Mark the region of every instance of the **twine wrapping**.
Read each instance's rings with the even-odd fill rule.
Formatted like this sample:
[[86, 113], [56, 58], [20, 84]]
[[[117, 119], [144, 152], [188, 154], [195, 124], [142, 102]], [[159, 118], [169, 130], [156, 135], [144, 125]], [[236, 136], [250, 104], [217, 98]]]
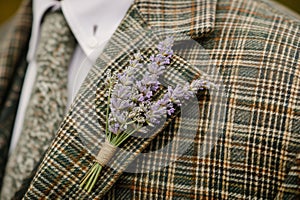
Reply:
[[105, 166], [110, 160], [114, 155], [117, 149], [117, 147], [111, 144], [110, 143], [108, 140], [105, 140], [105, 142], [102, 147], [100, 151], [98, 153], [97, 158], [96, 156], [97, 161], [101, 166]]

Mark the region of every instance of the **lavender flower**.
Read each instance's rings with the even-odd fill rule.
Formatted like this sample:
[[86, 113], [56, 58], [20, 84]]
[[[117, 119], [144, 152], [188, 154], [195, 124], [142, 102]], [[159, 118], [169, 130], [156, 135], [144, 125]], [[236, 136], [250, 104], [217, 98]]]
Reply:
[[159, 99], [158, 101], [153, 103], [149, 108], [149, 109], [145, 114], [147, 124], [151, 126], [154, 126], [154, 124], [158, 124], [160, 119], [166, 114], [166, 110], [161, 101]]
[[170, 64], [170, 58], [172, 57], [173, 53], [172, 47], [174, 42], [174, 41], [173, 37], [169, 37], [164, 40], [165, 41], [160, 42], [157, 46], [157, 48], [159, 52], [159, 54], [155, 56], [151, 56], [150, 59], [152, 63], [157, 63], [159, 65], [165, 65]]
[[145, 67], [146, 71], [140, 80], [138, 80], [133, 76], [144, 66], [139, 62], [142, 58], [140, 53], [135, 53], [133, 59], [129, 61], [129, 66], [124, 72], [118, 75], [118, 78], [111, 95], [110, 107], [111, 113], [109, 117], [109, 130], [115, 134], [119, 134], [128, 129], [128, 126], [135, 127], [138, 125], [143, 126], [146, 124], [152, 126], [159, 123], [159, 120], [165, 115], [172, 115], [175, 111], [175, 106], [181, 106], [184, 101], [192, 97], [198, 90], [202, 90], [206, 88], [210, 88], [213, 84], [208, 81], [199, 79], [195, 80], [190, 84], [186, 82], [183, 86], [179, 85], [173, 88], [168, 86], [167, 91], [161, 98], [156, 101], [151, 100], [153, 96], [160, 86], [159, 78], [165, 71], [166, 67], [170, 62], [173, 52], [172, 48], [173, 44], [173, 38], [171, 37], [157, 44], [157, 48], [159, 53], [150, 57], [151, 63], [148, 63]]
[[[86, 190], [91, 191], [98, 177], [103, 165], [107, 163], [118, 146], [124, 142], [129, 136], [136, 132], [144, 132], [148, 131], [148, 126], [152, 127], [160, 123], [163, 116], [169, 116], [175, 113], [175, 106], [181, 106], [187, 100], [200, 90], [217, 86], [208, 81], [198, 79], [190, 83], [186, 83], [182, 86], [178, 84], [175, 88], [168, 86], [166, 93], [156, 100], [153, 99], [157, 92], [160, 86], [159, 78], [165, 72], [166, 66], [170, 64], [173, 53], [172, 47], [174, 38], [170, 37], [159, 43], [157, 46], [159, 53], [150, 57], [151, 62], [143, 66], [140, 62], [143, 58], [139, 52], [133, 55], [133, 59], [129, 61], [129, 65], [123, 73], [113, 76], [108, 72], [106, 84], [110, 90], [106, 95], [109, 104], [106, 111], [106, 142], [104, 143], [108, 148], [102, 148], [99, 152], [97, 158], [98, 160], [83, 179], [80, 186], [85, 188]], [[145, 67], [145, 72], [142, 78], [138, 78], [134, 75]], [[112, 149], [110, 153], [104, 152], [108, 149]]]

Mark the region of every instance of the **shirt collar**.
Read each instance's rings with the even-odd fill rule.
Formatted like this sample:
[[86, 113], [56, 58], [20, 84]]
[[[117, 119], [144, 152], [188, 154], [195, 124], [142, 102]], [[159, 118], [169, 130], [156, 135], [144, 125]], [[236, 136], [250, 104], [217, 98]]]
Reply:
[[[91, 54], [101, 43], [105, 43], [110, 37], [116, 29], [130, 6], [134, 0], [91, 0], [87, 3], [81, 0], [65, 0], [61, 2], [53, 0], [33, 0], [33, 24], [30, 42], [30, 46], [27, 57], [27, 61], [31, 61], [34, 57], [37, 44], [40, 24], [44, 14], [50, 7], [61, 6], [64, 14], [76, 39], [86, 55], [92, 57]], [[193, 38], [200, 37], [213, 31], [215, 20], [216, 6], [217, 0], [158, 0], [154, 1], [146, 0], [135, 0], [135, 3], [145, 19], [154, 30], [161, 29], [166, 29], [174, 33], [187, 35]], [[181, 7], [186, 4], [187, 12], [182, 12]], [[95, 58], [90, 59], [94, 60]]]
[[71, 29], [79, 44], [87, 56], [92, 56], [96, 47], [103, 46], [110, 38], [122, 20], [133, 1], [133, 0], [91, 0], [88, 3], [84, 1], [80, 0], [64, 0], [61, 4], [62, 10], [67, 21]]
[[90, 0], [87, 2], [80, 0], [66, 0], [62, 1], [50, 0], [33, 0], [33, 24], [30, 42], [30, 48], [27, 57], [28, 62], [34, 59], [36, 47], [37, 47], [38, 39], [42, 17], [49, 8], [56, 8], [61, 7], [63, 13], [78, 43], [87, 57], [93, 57], [92, 52], [102, 44], [106, 43], [114, 32], [125, 15], [133, 0], [121, 0], [123, 1], [115, 0]]

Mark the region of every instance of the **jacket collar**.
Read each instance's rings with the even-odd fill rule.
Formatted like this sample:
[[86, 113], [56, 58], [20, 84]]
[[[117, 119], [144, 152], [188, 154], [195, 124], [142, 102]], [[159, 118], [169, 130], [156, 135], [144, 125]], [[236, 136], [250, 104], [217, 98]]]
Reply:
[[214, 28], [216, 9], [217, 0], [158, 0], [154, 1], [144, 0], [136, 0], [136, 4], [138, 9], [143, 16], [145, 21], [149, 23], [153, 30], [158, 31], [163, 30], [171, 33], [175, 33], [188, 36], [192, 38], [195, 38], [203, 36], [212, 32]]

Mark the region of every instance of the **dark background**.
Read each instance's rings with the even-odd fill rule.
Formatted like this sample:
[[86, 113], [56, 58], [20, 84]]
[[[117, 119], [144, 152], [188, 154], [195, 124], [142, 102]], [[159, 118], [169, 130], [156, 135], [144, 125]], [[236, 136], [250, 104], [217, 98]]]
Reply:
[[[14, 14], [21, 2], [21, 0], [0, 0], [0, 25], [7, 20], [11, 16]], [[300, 0], [277, 0], [275, 1], [279, 2], [289, 8], [300, 14]], [[249, 1], [247, 0], [246, 0], [244, 1]]]

